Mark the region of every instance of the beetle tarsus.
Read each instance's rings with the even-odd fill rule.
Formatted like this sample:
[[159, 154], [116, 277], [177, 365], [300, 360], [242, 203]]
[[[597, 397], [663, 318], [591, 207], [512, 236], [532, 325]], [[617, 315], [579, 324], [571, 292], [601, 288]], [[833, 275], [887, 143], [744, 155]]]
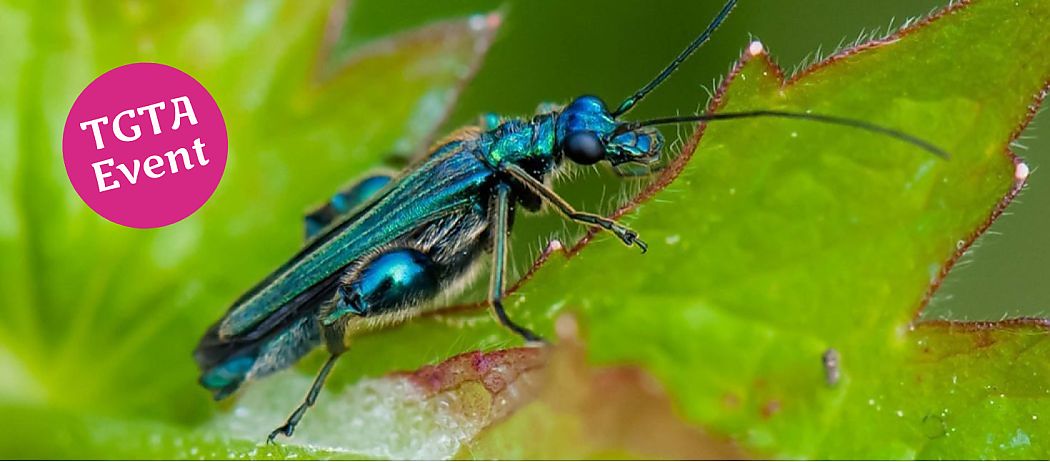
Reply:
[[277, 428], [270, 433], [267, 438], [267, 444], [276, 444], [276, 438], [279, 434], [283, 434], [287, 437], [291, 437], [294, 432], [294, 426], [289, 423], [285, 423], [285, 424]]
[[547, 344], [548, 342], [542, 337], [529, 329], [519, 325], [509, 318], [505, 311], [501, 300], [494, 300], [492, 303], [493, 309], [500, 323], [504, 326], [523, 338], [526, 342]]

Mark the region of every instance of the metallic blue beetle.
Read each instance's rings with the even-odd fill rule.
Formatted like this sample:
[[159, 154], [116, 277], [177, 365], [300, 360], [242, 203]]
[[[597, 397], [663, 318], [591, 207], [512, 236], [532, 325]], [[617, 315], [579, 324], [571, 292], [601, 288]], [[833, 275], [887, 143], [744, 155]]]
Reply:
[[536, 334], [510, 320], [503, 307], [504, 277], [510, 223], [517, 207], [536, 212], [546, 202], [571, 221], [613, 232], [625, 245], [648, 249], [635, 231], [603, 216], [577, 211], [546, 184], [550, 177], [569, 163], [591, 165], [599, 162], [649, 164], [659, 157], [664, 139], [652, 125], [765, 116], [815, 120], [879, 132], [916, 144], [939, 155], [944, 153], [914, 137], [854, 120], [830, 116], [773, 111], [707, 114], [629, 122], [619, 120], [703, 44], [736, 4], [729, 0], [708, 28], [654, 79], [612, 111], [596, 96], [582, 96], [560, 109], [551, 106], [529, 119], [503, 119], [491, 114], [483, 117], [480, 125], [460, 129], [435, 146], [421, 162], [398, 174], [373, 174], [337, 195], [306, 218], [307, 243], [294, 257], [233, 303], [227, 313], [205, 333], [193, 355], [202, 371], [200, 381], [218, 400], [234, 392], [245, 382], [287, 367], [323, 343], [331, 354], [303, 402], [282, 425], [269, 435], [270, 442], [279, 434], [290, 436], [307, 409], [312, 406], [331, 368], [357, 334], [419, 314], [477, 272], [471, 271], [487, 252], [492, 255], [489, 303], [497, 320], [527, 341], [541, 340]]

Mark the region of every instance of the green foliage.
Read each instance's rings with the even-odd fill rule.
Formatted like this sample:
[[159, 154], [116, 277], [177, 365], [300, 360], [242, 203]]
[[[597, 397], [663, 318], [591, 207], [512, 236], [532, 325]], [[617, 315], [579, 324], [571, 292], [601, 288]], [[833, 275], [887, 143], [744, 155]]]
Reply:
[[[647, 455], [652, 448], [605, 443], [580, 448], [559, 441], [537, 449], [532, 434], [574, 436], [586, 432], [586, 406], [564, 413], [547, 395], [481, 434], [494, 415], [453, 422], [471, 431], [449, 436], [453, 442], [424, 454], [406, 449], [421, 443], [388, 436], [434, 435], [436, 412], [392, 379], [368, 379], [399, 369], [412, 370], [460, 352], [518, 344], [480, 309], [445, 313], [360, 339], [342, 360], [323, 403], [286, 447], [255, 446], [304, 393], [309, 372], [289, 372], [251, 386], [239, 402], [219, 412], [196, 383], [190, 351], [203, 330], [237, 294], [284, 260], [299, 245], [301, 212], [391, 152], [423, 145], [490, 38], [490, 30], [459, 21], [368, 46], [313, 74], [325, 13], [319, 1], [222, 6], [192, 22], [182, 4], [130, 4], [114, 14], [86, 8], [56, 9], [34, 3], [0, 7], [0, 40], [11, 46], [0, 91], [0, 290], [7, 302], [0, 307], [0, 414], [22, 424], [0, 435], [0, 453], [8, 457], [321, 457], [363, 454], [375, 457], [476, 455], [584, 456]], [[660, 176], [653, 196], [624, 216], [652, 246], [644, 257], [601, 234], [568, 260], [556, 252], [507, 303], [516, 319], [554, 337], [554, 320], [576, 318], [592, 365], [637, 365], [633, 372], [655, 377], [670, 399], [667, 406], [694, 428], [729, 437], [747, 452], [778, 457], [953, 458], [1047, 457], [1049, 376], [1045, 327], [1035, 321], [980, 325], [912, 322], [931, 286], [1018, 186], [1007, 144], [1026, 122], [1030, 106], [1050, 75], [1049, 34], [1038, 19], [1050, 16], [1050, 1], [975, 2], [878, 46], [842, 56], [784, 83], [763, 55], [744, 61], [723, 88], [715, 109], [777, 108], [846, 115], [911, 132], [953, 152], [948, 162], [892, 140], [846, 129], [796, 122], [759, 120], [711, 125]], [[128, 230], [104, 221], [82, 205], [64, 177], [57, 134], [72, 101], [89, 80], [112, 67], [132, 61], [158, 61], [184, 69], [210, 89], [224, 112], [230, 134], [230, 162], [215, 197], [194, 217], [163, 230]], [[561, 380], [565, 394], [604, 393], [588, 379]], [[831, 348], [839, 354], [839, 380], [830, 382], [821, 358]], [[351, 421], [363, 415], [391, 417], [365, 434]]]

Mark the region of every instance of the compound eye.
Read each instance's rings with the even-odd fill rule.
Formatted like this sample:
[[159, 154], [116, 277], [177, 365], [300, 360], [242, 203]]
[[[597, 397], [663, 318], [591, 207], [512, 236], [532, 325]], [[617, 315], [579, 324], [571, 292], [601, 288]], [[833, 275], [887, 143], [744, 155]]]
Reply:
[[587, 131], [580, 131], [571, 134], [563, 141], [562, 148], [564, 154], [575, 163], [583, 165], [592, 165], [602, 160], [605, 155], [605, 148], [602, 142], [595, 133]]

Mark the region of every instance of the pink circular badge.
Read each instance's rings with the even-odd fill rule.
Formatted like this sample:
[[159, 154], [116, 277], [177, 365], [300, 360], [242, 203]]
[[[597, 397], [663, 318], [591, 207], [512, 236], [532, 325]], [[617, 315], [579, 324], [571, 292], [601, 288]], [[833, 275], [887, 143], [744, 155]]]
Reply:
[[216, 102], [202, 85], [186, 73], [169, 66], [153, 63], [135, 63], [119, 67], [100, 76], [84, 89], [72, 106], [63, 132], [63, 155], [68, 176], [75, 190], [90, 208], [106, 219], [128, 227], [147, 228], [166, 226], [186, 218], [202, 206], [214, 192], [224, 172], [227, 160], [228, 142], [225, 124]]

